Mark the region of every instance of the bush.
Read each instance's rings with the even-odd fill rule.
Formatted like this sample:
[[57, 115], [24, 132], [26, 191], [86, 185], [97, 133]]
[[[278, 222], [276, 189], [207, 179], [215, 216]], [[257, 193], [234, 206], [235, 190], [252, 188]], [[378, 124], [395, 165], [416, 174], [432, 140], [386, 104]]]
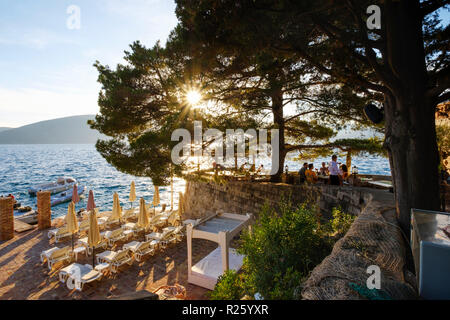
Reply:
[[219, 276], [218, 281], [213, 291], [209, 293], [209, 298], [213, 300], [238, 300], [244, 295], [244, 291], [241, 284], [242, 283], [240, 277], [236, 271], [232, 270], [227, 270], [223, 275]]
[[332, 209], [332, 213], [333, 219], [329, 221], [330, 229], [330, 233], [338, 237], [342, 237], [348, 230], [352, 224], [355, 218], [355, 216], [346, 213], [342, 211], [342, 208], [338, 207], [339, 208], [334, 208]]
[[329, 254], [331, 247], [330, 242], [319, 226], [314, 210], [304, 205], [297, 208], [292, 208], [290, 203], [282, 202], [279, 209], [279, 215], [272, 207], [264, 206], [257, 221], [252, 227], [252, 233], [247, 232], [243, 234], [239, 252], [245, 255], [246, 270], [252, 275], [251, 279], [256, 290], [266, 299], [290, 299], [294, 297], [294, 291], [298, 291], [298, 287], [302, 279], [306, 277], [311, 269], [323, 260], [325, 256]]
[[301, 284], [307, 277], [312, 269], [322, 261], [331, 251], [335, 241], [348, 230], [354, 218], [350, 215], [343, 213], [340, 208], [333, 209], [333, 220], [321, 225], [314, 208], [303, 205], [297, 208], [292, 208], [291, 203], [281, 202], [277, 211], [267, 205], [264, 206], [250, 232], [243, 232], [238, 252], [245, 255], [242, 271], [238, 274], [234, 271], [229, 271], [220, 277], [214, 291], [210, 293], [210, 298], [224, 300], [241, 298], [245, 295], [253, 296], [258, 292], [266, 299], [295, 299], [300, 298]]

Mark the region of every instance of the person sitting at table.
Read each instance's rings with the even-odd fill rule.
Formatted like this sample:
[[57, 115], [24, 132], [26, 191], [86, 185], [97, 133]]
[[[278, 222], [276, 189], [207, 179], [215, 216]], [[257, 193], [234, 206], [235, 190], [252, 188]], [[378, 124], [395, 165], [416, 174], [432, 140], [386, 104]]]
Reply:
[[329, 167], [328, 167], [330, 175], [329, 180], [329, 184], [334, 185], [340, 185], [340, 172], [337, 161], [337, 155], [333, 155], [332, 157], [332, 161], [329, 163]]
[[349, 175], [348, 173], [348, 169], [346, 165], [344, 163], [341, 167], [342, 175], [342, 179], [345, 180], [347, 179]]
[[308, 168], [305, 172], [306, 180], [308, 183], [316, 183], [318, 179], [316, 172], [312, 169], [314, 169], [314, 165], [312, 164], [313, 163], [309, 164]]
[[299, 171], [299, 175], [300, 181], [301, 184], [305, 182], [306, 180], [305, 172], [308, 168], [308, 163], [304, 163], [302, 167]]
[[326, 168], [326, 163], [324, 162], [322, 162], [322, 167], [320, 169], [319, 174], [324, 176], [329, 175], [329, 171], [327, 166]]

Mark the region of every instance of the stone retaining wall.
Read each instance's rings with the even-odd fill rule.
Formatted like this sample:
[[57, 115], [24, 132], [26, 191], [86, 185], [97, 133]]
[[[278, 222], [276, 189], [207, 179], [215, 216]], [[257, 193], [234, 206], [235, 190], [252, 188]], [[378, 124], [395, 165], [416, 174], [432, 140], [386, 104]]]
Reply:
[[236, 181], [229, 181], [223, 184], [218, 184], [213, 182], [191, 181], [187, 181], [185, 196], [185, 212], [182, 219], [195, 219], [207, 216], [210, 212], [224, 211], [241, 214], [250, 213], [257, 215], [263, 205], [267, 202], [272, 206], [276, 206], [282, 198], [289, 198], [294, 204], [298, 204], [308, 201], [312, 201], [318, 204], [321, 212], [326, 215], [331, 212], [332, 207], [341, 206], [345, 212], [357, 215], [370, 201], [373, 192], [377, 192], [377, 190], [365, 188], [348, 186], [344, 187], [325, 185], [295, 185], [279, 183]]

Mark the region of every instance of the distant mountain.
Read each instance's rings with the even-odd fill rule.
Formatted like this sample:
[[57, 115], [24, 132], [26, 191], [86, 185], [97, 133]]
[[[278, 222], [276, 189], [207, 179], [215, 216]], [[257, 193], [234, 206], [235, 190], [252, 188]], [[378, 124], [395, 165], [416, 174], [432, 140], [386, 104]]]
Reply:
[[94, 119], [95, 115], [82, 115], [49, 120], [35, 123], [17, 128], [12, 128], [5, 131], [0, 131], [0, 144], [93, 144], [100, 138], [106, 138], [97, 131], [90, 128], [87, 123], [88, 120]]
[[0, 132], [1, 132], [8, 130], [13, 128], [7, 127], [0, 127]]

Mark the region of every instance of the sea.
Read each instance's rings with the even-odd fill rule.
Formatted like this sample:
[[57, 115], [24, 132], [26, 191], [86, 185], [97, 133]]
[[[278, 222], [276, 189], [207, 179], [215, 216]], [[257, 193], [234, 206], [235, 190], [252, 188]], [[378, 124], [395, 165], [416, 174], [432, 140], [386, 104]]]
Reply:
[[[28, 196], [28, 189], [34, 185], [56, 181], [59, 177], [66, 176], [75, 178], [81, 187], [86, 186], [87, 188], [84, 198], [75, 207], [79, 210], [86, 207], [88, 190], [93, 190], [96, 206], [102, 211], [108, 211], [112, 209], [113, 195], [117, 191], [122, 207], [127, 208], [138, 206], [139, 198], [143, 197], [148, 204], [153, 200], [154, 187], [150, 178], [144, 177], [137, 177], [120, 172], [107, 162], [97, 151], [94, 145], [82, 145], [68, 144], [62, 145], [53, 144], [49, 145], [0, 145], [0, 195], [13, 194], [22, 206], [29, 206], [36, 210], [36, 197]], [[352, 166], [357, 165], [360, 174], [373, 174], [390, 175], [390, 169], [388, 159], [377, 156], [366, 155], [352, 158]], [[290, 159], [286, 161], [289, 171], [298, 171], [303, 162], [313, 162], [316, 168], [320, 167], [322, 162], [329, 162], [330, 159], [319, 158], [308, 161], [301, 161]], [[185, 191], [185, 180], [178, 178], [174, 178], [174, 207], [178, 207], [178, 193]], [[159, 186], [161, 203], [166, 203], [169, 207], [171, 198], [170, 186]], [[68, 203], [63, 203], [52, 207], [52, 219], [67, 214]], [[133, 204], [128, 201], [131, 181], [135, 181], [136, 191], [138, 200]], [[345, 164], [345, 158], [337, 159]], [[267, 168], [269, 164], [265, 163], [263, 167]]]

